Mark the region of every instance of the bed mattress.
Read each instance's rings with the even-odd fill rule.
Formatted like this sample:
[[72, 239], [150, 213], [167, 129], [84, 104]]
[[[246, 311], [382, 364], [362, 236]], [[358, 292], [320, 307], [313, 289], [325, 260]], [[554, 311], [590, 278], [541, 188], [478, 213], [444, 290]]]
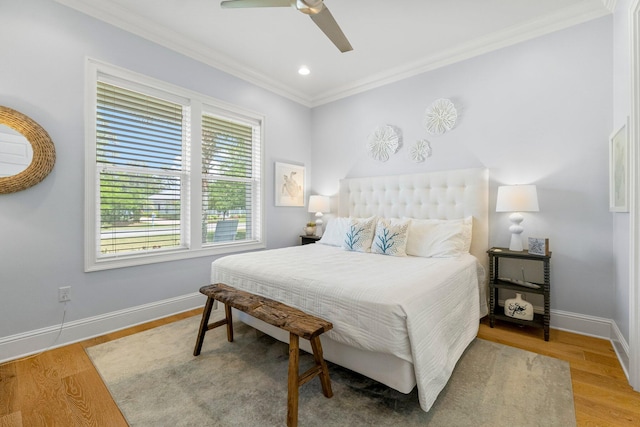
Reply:
[[320, 244], [313, 244], [223, 257], [212, 263], [211, 283], [222, 283], [279, 301], [332, 322], [334, 327], [327, 334], [331, 339], [347, 345], [371, 351], [390, 354], [413, 363], [421, 406], [426, 412], [430, 409], [438, 394], [446, 384], [457, 361], [464, 350], [477, 334], [480, 312], [479, 301], [479, 271], [477, 259], [469, 254], [453, 258], [394, 257], [376, 254], [345, 251], [339, 248]]

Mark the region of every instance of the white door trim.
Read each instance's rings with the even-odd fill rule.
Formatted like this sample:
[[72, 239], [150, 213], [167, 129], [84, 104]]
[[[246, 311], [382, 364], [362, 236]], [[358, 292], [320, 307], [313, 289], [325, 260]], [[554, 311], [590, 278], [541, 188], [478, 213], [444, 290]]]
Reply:
[[636, 195], [640, 188], [640, 147], [638, 123], [640, 123], [640, 0], [633, 0], [630, 10], [630, 33], [631, 91], [631, 118], [629, 122], [630, 189], [629, 194], [630, 200], [630, 247], [629, 254], [630, 258], [629, 279], [629, 333], [630, 337], [629, 372], [629, 380], [631, 385], [636, 391], [640, 391], [640, 264], [640, 198]]

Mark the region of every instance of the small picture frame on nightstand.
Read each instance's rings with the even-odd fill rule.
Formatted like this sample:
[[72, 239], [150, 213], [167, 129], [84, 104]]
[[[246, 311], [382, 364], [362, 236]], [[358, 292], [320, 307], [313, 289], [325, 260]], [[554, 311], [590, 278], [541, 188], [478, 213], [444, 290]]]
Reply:
[[535, 255], [548, 256], [550, 252], [549, 251], [549, 238], [540, 238], [528, 237], [528, 253]]

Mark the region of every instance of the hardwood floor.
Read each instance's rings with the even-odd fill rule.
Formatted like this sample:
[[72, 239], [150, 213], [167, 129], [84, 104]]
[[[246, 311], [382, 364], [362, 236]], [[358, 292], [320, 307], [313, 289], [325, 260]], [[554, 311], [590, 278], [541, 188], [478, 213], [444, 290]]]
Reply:
[[[37, 356], [0, 365], [0, 427], [35, 426], [83, 426], [110, 427], [127, 426], [126, 422], [85, 352], [85, 348], [188, 317], [201, 314], [201, 310], [194, 310], [174, 316], [49, 351]], [[542, 340], [542, 330], [499, 323], [492, 330], [486, 322], [482, 322], [478, 336], [484, 339], [565, 360], [570, 363], [577, 422], [579, 426], [640, 426], [640, 393], [634, 392], [628, 384], [610, 343], [604, 340], [553, 330], [549, 342]]]
[[544, 342], [542, 330], [530, 327], [523, 327], [496, 321], [496, 327], [491, 329], [486, 319], [481, 323], [478, 337], [556, 358], [564, 360], [570, 363], [577, 426], [640, 426], [640, 393], [634, 391], [629, 384], [609, 341], [552, 329], [550, 333], [550, 341]]
[[202, 313], [202, 309], [197, 309], [102, 336], [48, 351], [37, 356], [0, 365], [0, 427], [49, 427], [53, 426], [68, 427], [76, 426], [119, 427], [128, 425], [91, 362], [84, 349], [88, 347], [129, 335]]

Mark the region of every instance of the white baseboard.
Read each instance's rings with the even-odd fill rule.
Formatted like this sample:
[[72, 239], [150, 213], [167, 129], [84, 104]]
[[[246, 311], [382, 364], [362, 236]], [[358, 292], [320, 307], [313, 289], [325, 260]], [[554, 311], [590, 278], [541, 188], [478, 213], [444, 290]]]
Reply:
[[629, 345], [626, 341], [618, 327], [616, 323], [612, 322], [613, 326], [612, 331], [612, 336], [611, 341], [614, 349], [623, 369], [628, 380], [630, 379], [630, 371], [629, 367], [630, 363], [630, 349]]
[[551, 327], [557, 329], [609, 340], [611, 343], [627, 379], [629, 379], [629, 367], [630, 353], [629, 346], [618, 327], [615, 321], [608, 319], [567, 312], [556, 310], [551, 310]]
[[612, 325], [614, 322], [610, 319], [580, 314], [558, 310], [551, 310], [551, 318], [550, 325], [552, 328], [589, 336], [610, 340], [612, 337]]
[[203, 306], [206, 300], [202, 294], [197, 292], [190, 294], [100, 315], [35, 330], [0, 338], [0, 363], [37, 353], [94, 337], [189, 310]]
[[[0, 338], [0, 363], [73, 343], [182, 312], [204, 306], [205, 298], [199, 293], [192, 293], [186, 295], [74, 321], [66, 322], [62, 325], [58, 325]], [[611, 341], [622, 366], [628, 376], [629, 347], [614, 321], [609, 319], [556, 310], [551, 310], [551, 328], [563, 330], [579, 334], [606, 339]], [[536, 312], [540, 311], [540, 307], [534, 307]]]
[[[601, 338], [609, 340], [612, 338], [612, 327], [613, 321], [609, 319], [551, 309], [551, 314], [550, 327], [557, 329], [589, 336]], [[540, 306], [534, 305], [533, 309], [536, 314], [544, 314], [544, 307]], [[504, 300], [499, 298], [498, 303], [502, 308], [504, 305]]]
[[[552, 309], [551, 314], [550, 327], [556, 329], [583, 335], [590, 336], [607, 340], [611, 342], [620, 363], [628, 379], [629, 377], [629, 346], [620, 331], [614, 320]], [[544, 314], [544, 307], [534, 306], [534, 313]], [[499, 299], [499, 304], [504, 305], [504, 301]]]

